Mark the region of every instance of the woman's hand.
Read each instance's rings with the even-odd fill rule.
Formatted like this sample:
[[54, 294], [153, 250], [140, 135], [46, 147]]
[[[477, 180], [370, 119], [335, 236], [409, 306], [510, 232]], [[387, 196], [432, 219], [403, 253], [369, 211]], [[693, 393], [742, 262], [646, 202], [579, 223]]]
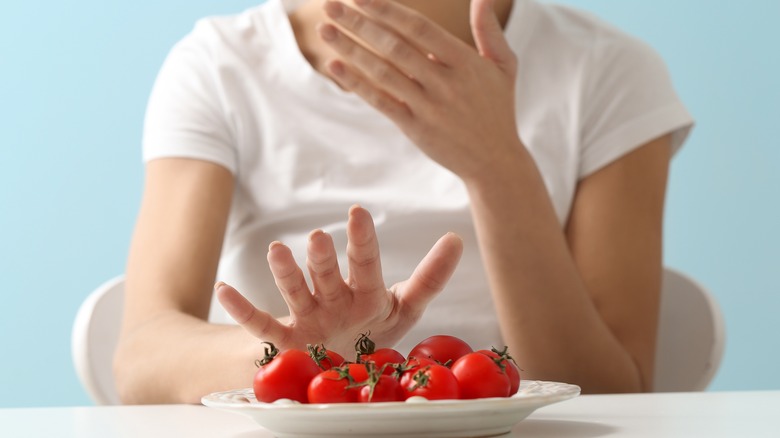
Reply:
[[515, 154], [521, 145], [517, 132], [514, 108], [514, 87], [517, 69], [515, 57], [503, 35], [503, 31], [493, 10], [493, 0], [473, 0], [471, 6], [471, 29], [478, 51], [419, 13], [390, 0], [354, 0], [355, 9], [337, 0], [326, 0], [324, 9], [331, 22], [319, 25], [320, 37], [339, 54], [340, 59], [331, 60], [327, 65], [328, 72], [343, 88], [354, 92], [387, 116], [419, 147], [434, 160], [465, 179], [484, 171], [508, 154]]
[[313, 284], [311, 289], [307, 284], [302, 271], [297, 265], [289, 248], [276, 241], [269, 246], [268, 261], [278, 287], [288, 305], [290, 316], [284, 323], [254, 306], [233, 288], [221, 282], [215, 288], [218, 299], [232, 317], [250, 333], [261, 340], [274, 343], [279, 349], [302, 348], [307, 344], [324, 343], [329, 349], [345, 354], [352, 351], [357, 334], [370, 331], [372, 339], [379, 345], [390, 346], [398, 342], [420, 317], [431, 299], [441, 291], [455, 269], [462, 252], [462, 242], [456, 234], [449, 233], [439, 239], [408, 279], [387, 289], [382, 278], [379, 247], [371, 215], [365, 209], [355, 206], [350, 209], [347, 227], [349, 271], [346, 280], [341, 275], [333, 242], [329, 235], [320, 230], [313, 231], [309, 237], [307, 265]]

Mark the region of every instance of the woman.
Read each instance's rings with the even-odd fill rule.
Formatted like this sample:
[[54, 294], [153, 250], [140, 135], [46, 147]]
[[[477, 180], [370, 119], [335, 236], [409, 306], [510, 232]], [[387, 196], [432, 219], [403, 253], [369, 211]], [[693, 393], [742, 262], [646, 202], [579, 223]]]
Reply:
[[[670, 83], [662, 61], [645, 45], [581, 12], [526, 0], [307, 0], [272, 0], [237, 16], [203, 20], [170, 54], [151, 96], [145, 131], [146, 187], [128, 262], [126, 312], [115, 367], [121, 398], [128, 403], [195, 402], [208, 392], [249, 386], [264, 340], [286, 349], [319, 342], [345, 353], [358, 333], [370, 330], [376, 343], [406, 352], [412, 344], [434, 333], [455, 334], [479, 348], [507, 344], [528, 378], [577, 383], [586, 393], [651, 390], [659, 301], [663, 204], [670, 156], [682, 143], [692, 123]], [[213, 295], [240, 325], [228, 324]], [[307, 265], [311, 288], [299, 265]], [[337, 254], [346, 245], [346, 260]]]

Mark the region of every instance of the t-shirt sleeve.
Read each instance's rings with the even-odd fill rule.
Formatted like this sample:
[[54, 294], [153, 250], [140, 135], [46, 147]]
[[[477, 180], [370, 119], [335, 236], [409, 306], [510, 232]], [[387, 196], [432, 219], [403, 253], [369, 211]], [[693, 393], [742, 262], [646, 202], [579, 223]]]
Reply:
[[209, 46], [202, 36], [202, 32], [197, 26], [195, 31], [177, 44], [168, 55], [157, 77], [148, 102], [144, 124], [143, 145], [143, 158], [145, 162], [164, 157], [179, 157], [206, 160], [223, 166], [235, 174], [237, 170], [237, 154], [226, 112], [224, 108], [218, 73], [219, 69], [210, 52]]
[[595, 50], [590, 73], [583, 96], [582, 141], [579, 171], [579, 178], [587, 176], [642, 145], [665, 134], [672, 134], [672, 147], [674, 153], [682, 146], [693, 125], [693, 119], [675, 92], [669, 73], [664, 62], [653, 48], [636, 39], [625, 37], [600, 44]]

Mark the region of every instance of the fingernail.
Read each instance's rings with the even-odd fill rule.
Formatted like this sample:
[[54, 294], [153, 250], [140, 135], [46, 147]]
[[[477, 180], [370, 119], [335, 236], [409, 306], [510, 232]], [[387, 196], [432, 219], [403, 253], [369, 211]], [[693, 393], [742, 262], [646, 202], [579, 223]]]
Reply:
[[328, 63], [328, 71], [332, 73], [335, 76], [339, 78], [343, 78], [345, 74], [345, 70], [344, 66], [339, 60], [334, 60]]
[[331, 0], [325, 2], [324, 9], [328, 16], [335, 19], [340, 17], [344, 14], [344, 9], [341, 3], [336, 1], [329, 1]]
[[320, 229], [316, 229], [312, 231], [311, 231], [308, 237], [309, 241], [311, 241], [316, 237], [320, 236], [320, 235], [324, 234], [324, 231]]
[[270, 253], [274, 247], [282, 245], [283, 244], [279, 241], [274, 241], [269, 244], [268, 250]]
[[319, 33], [322, 39], [326, 41], [332, 41], [336, 39], [338, 35], [336, 28], [334, 26], [327, 24], [319, 24], [318, 29]]
[[226, 284], [226, 283], [222, 281], [218, 281], [214, 286], [213, 290], [216, 291], [223, 286], [227, 285]]

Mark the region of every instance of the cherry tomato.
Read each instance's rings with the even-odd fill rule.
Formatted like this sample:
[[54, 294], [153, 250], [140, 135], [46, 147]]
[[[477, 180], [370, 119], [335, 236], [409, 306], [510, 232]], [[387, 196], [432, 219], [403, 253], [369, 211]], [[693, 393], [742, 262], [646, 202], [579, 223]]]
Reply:
[[358, 402], [386, 402], [403, 401], [405, 396], [397, 379], [389, 375], [383, 374], [379, 374], [374, 381], [369, 381], [370, 383], [362, 387], [358, 396]]
[[419, 343], [410, 351], [409, 356], [429, 358], [443, 365], [449, 366], [461, 357], [473, 351], [470, 345], [461, 339], [454, 336], [446, 335], [435, 335], [425, 339]]
[[376, 350], [372, 353], [360, 355], [360, 361], [365, 362], [373, 362], [378, 369], [383, 370], [383, 374], [388, 375], [393, 374], [393, 369], [390, 365], [403, 363], [405, 360], [404, 356], [399, 352], [390, 348], [383, 348]]
[[339, 367], [343, 365], [345, 361], [343, 357], [336, 352], [326, 349], [323, 344], [319, 344], [315, 345], [306, 345], [310, 356], [319, 366], [321, 370], [328, 370], [335, 367]]
[[356, 402], [358, 397], [358, 392], [352, 388], [348, 388], [351, 382], [349, 376], [348, 368], [332, 368], [318, 374], [310, 381], [307, 391], [308, 399], [309, 403], [345, 403]]
[[501, 365], [503, 365], [510, 382], [510, 390], [509, 394], [510, 396], [518, 392], [521, 379], [520, 377], [519, 368], [513, 358], [507, 352], [508, 347], [504, 347], [503, 351], [500, 351], [494, 348], [491, 350], [478, 350], [477, 352], [487, 355], [495, 359], [501, 358]]
[[357, 353], [358, 362], [373, 362], [377, 369], [383, 370], [383, 373], [389, 375], [393, 373], [393, 368], [389, 365], [402, 363], [406, 360], [401, 353], [391, 348], [384, 348], [376, 349], [376, 345], [368, 336], [368, 334], [361, 334], [355, 345], [355, 349]]
[[424, 367], [424, 366], [436, 364], [437, 365], [441, 365], [441, 364], [432, 359], [428, 358], [411, 356], [401, 365], [405, 365], [408, 368]]
[[407, 373], [412, 373], [418, 370], [423, 367], [430, 365], [441, 365], [431, 359], [423, 358], [409, 357], [407, 360], [400, 364], [396, 364], [392, 365], [393, 371], [392, 375], [399, 381], [403, 375]]
[[400, 385], [404, 394], [404, 399], [414, 396], [422, 396], [429, 400], [452, 399], [459, 399], [459, 388], [457, 380], [449, 368], [442, 365], [433, 364], [415, 368], [413, 371], [407, 371], [401, 376]]
[[302, 403], [307, 403], [307, 390], [310, 381], [321, 371], [315, 362], [309, 357], [308, 353], [301, 350], [287, 350], [280, 353], [273, 345], [269, 344], [270, 349], [267, 346], [265, 357], [257, 362], [259, 368], [254, 377], [253, 388], [257, 400], [263, 402], [271, 402], [284, 398], [298, 401]]
[[453, 363], [451, 370], [457, 381], [459, 386], [462, 399], [471, 399], [491, 397], [508, 397], [510, 389], [510, 382], [506, 373], [496, 361], [495, 359], [484, 354], [475, 352], [463, 356]]
[[362, 383], [367, 381], [369, 376], [368, 371], [365, 364], [350, 363], [346, 365], [349, 373], [354, 383]]

